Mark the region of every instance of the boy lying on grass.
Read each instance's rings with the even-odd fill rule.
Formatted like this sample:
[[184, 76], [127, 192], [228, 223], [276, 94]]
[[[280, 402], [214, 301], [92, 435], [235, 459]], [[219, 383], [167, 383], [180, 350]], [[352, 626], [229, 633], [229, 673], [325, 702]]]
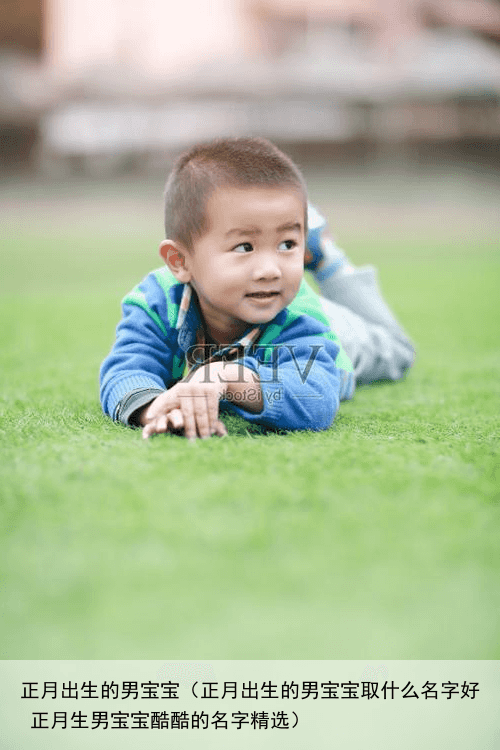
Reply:
[[[182, 432], [189, 440], [227, 433], [218, 412], [231, 411], [265, 427], [296, 430], [324, 430], [330, 426], [342, 400], [352, 398], [356, 382], [369, 382], [380, 378], [399, 379], [413, 362], [413, 347], [381, 298], [372, 267], [355, 269], [325, 233], [325, 221], [307, 202], [305, 182], [297, 166], [273, 144], [261, 138], [232, 138], [193, 147], [179, 157], [167, 182], [165, 196], [166, 239], [160, 244], [160, 254], [167, 266], [151, 273], [123, 300], [123, 317], [117, 329], [116, 342], [101, 368], [101, 402], [105, 413], [129, 426], [142, 426], [144, 439], [157, 433]], [[304, 266], [312, 271], [323, 294], [318, 296], [303, 280]]]

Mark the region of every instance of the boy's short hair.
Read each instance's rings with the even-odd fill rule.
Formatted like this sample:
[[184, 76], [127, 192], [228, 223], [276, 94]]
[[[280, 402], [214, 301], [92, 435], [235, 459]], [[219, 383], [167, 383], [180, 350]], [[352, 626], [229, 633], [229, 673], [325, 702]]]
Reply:
[[221, 187], [291, 187], [298, 190], [304, 197], [304, 215], [307, 223], [307, 193], [304, 179], [299, 169], [292, 160], [273, 144], [264, 138], [250, 137], [219, 139], [193, 146], [178, 157], [168, 178], [165, 190], [165, 225], [166, 237], [179, 242], [188, 250], [192, 249], [194, 241], [203, 235], [208, 228], [206, 210], [207, 202], [215, 189]]

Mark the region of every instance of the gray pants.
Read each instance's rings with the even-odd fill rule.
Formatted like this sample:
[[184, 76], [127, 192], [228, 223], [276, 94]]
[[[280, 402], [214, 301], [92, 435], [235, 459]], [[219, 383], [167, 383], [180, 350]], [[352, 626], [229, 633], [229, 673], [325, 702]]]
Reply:
[[320, 298], [323, 308], [333, 330], [337, 333], [344, 348], [353, 363], [357, 383], [367, 383], [381, 379], [398, 380], [413, 363], [415, 354], [413, 345], [388, 308], [381, 295], [377, 282], [375, 269], [369, 265], [346, 273], [340, 270], [324, 281], [318, 283], [322, 294]]

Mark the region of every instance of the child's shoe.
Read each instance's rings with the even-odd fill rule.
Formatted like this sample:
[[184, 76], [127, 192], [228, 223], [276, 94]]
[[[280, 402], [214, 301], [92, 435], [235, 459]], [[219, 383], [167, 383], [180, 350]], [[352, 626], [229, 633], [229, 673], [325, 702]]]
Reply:
[[306, 244], [304, 267], [313, 272], [317, 281], [323, 281], [342, 268], [343, 273], [349, 273], [354, 270], [345, 254], [337, 247], [327, 233], [327, 222], [312, 205], [308, 203], [308, 232]]

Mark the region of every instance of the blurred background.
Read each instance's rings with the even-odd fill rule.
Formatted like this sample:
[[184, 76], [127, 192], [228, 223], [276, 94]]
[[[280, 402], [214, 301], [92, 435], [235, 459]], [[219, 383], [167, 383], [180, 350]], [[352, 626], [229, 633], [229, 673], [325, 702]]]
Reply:
[[156, 0], [0, 0], [0, 219], [18, 227], [29, 204], [32, 218], [57, 225], [96, 221], [105, 212], [109, 231], [124, 222], [140, 231], [148, 226], [156, 242], [162, 231], [161, 187], [176, 152], [196, 141], [224, 135], [264, 135], [284, 148], [304, 171], [312, 199], [328, 216], [334, 236], [354, 252], [353, 260], [383, 262], [372, 246], [370, 259], [356, 253], [356, 244], [366, 245], [365, 238], [417, 235], [475, 238], [480, 234], [497, 237], [500, 217], [500, 0]]
[[77, 174], [93, 176], [165, 171], [173, 152], [199, 140], [222, 135], [260, 134], [275, 140], [304, 161], [322, 162], [326, 155], [333, 168], [348, 165], [369, 169], [394, 162], [407, 169], [424, 164], [476, 164], [480, 171], [498, 172], [500, 164], [500, 4], [497, 0], [184, 0], [180, 3], [167, 0], [0, 0], [0, 130], [2, 167], [54, 175]]

